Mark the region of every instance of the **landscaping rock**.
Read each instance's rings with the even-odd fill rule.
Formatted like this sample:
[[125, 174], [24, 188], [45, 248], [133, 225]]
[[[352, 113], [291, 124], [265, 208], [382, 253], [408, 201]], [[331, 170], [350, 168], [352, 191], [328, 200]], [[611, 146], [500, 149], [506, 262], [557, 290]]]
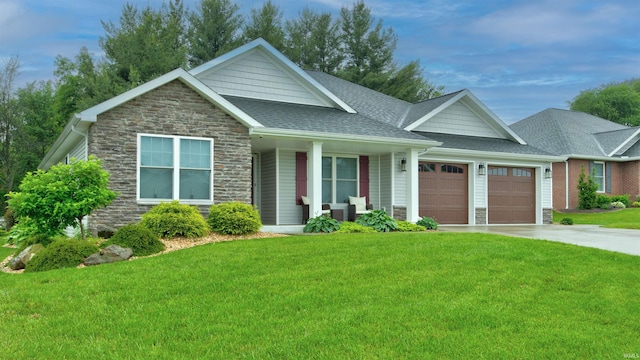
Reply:
[[30, 261], [33, 256], [43, 249], [44, 249], [43, 245], [39, 244], [35, 244], [28, 247], [21, 252], [9, 262], [9, 267], [13, 270], [20, 270], [25, 268], [26, 264]]
[[127, 260], [132, 257], [133, 253], [132, 249], [128, 248], [124, 248], [117, 245], [109, 245], [103, 249], [98, 253], [93, 254], [86, 258], [84, 262], [86, 266], [98, 265], [101, 264]]

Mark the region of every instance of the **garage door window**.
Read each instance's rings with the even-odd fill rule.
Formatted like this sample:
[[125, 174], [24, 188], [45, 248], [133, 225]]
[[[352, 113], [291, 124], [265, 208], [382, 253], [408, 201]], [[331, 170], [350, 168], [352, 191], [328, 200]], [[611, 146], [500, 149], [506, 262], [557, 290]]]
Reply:
[[435, 164], [431, 163], [421, 163], [423, 164], [419, 164], [418, 172], [435, 172], [436, 167]]
[[464, 173], [464, 169], [461, 167], [453, 165], [452, 165], [445, 164], [441, 165], [441, 172], [446, 173], [451, 173], [462, 174]]
[[512, 171], [512, 175], [518, 177], [531, 177], [532, 175], [531, 171], [526, 169], [513, 168]]
[[497, 168], [493, 167], [495, 168], [490, 168], [488, 171], [488, 175], [493, 176], [508, 176], [508, 168]]

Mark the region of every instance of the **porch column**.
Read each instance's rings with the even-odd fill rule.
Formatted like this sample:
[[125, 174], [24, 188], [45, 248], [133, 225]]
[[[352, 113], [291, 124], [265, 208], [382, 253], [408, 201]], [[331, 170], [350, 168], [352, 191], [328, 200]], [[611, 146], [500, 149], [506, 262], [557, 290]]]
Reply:
[[322, 142], [312, 142], [309, 154], [309, 163], [308, 186], [308, 195], [310, 203], [309, 210], [310, 210], [309, 214], [310, 218], [318, 216], [322, 213]]
[[406, 149], [406, 161], [407, 159], [406, 169], [406, 220], [415, 223], [419, 217], [419, 192], [418, 153], [418, 149]]

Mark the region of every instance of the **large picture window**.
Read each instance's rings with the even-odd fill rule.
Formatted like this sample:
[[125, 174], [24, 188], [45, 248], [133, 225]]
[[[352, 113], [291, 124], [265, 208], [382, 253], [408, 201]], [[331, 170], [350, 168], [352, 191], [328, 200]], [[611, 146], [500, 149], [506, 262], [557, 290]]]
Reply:
[[594, 162], [593, 165], [593, 172], [592, 174], [595, 181], [599, 186], [598, 190], [596, 191], [600, 192], [604, 192], [605, 190], [605, 166], [604, 162]]
[[322, 158], [322, 199], [323, 203], [344, 203], [348, 202], [349, 196], [358, 196], [358, 157], [352, 157], [326, 156]]
[[138, 184], [138, 198], [143, 201], [181, 200], [187, 202], [212, 202], [212, 158], [213, 140], [200, 138], [170, 136], [148, 135], [138, 135], [138, 165], [139, 169]]

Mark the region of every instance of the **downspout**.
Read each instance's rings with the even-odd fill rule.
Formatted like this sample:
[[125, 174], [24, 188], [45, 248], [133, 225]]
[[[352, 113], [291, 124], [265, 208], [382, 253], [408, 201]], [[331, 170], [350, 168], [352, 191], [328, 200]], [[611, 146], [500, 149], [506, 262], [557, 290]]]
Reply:
[[565, 209], [569, 209], [569, 167], [568, 160], [564, 160], [565, 166]]

